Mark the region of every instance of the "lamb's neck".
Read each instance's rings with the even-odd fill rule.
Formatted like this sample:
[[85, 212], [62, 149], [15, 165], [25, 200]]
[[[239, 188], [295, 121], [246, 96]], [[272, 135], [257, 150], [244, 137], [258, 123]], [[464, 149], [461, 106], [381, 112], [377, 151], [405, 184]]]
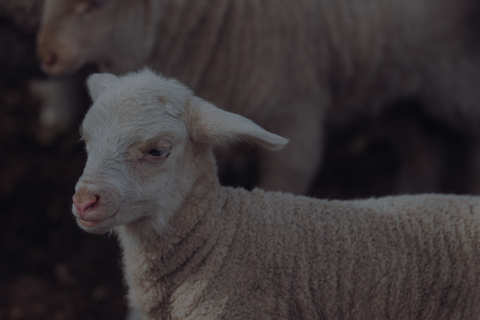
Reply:
[[[171, 259], [171, 254], [179, 254], [179, 247], [184, 246], [184, 242], [190, 237], [195, 237], [195, 247], [184, 248], [186, 255], [197, 250], [200, 245], [199, 232], [206, 237], [209, 229], [218, 217], [221, 208], [220, 203], [222, 201], [218, 179], [206, 174], [200, 176], [179, 209], [173, 215], [168, 223], [167, 231], [156, 227], [157, 224], [156, 217], [129, 225], [123, 227], [117, 230], [123, 249], [133, 254], [142, 255], [145, 253], [155, 252], [156, 257], [160, 255]], [[183, 264], [179, 260], [178, 265]]]
[[129, 293], [130, 299], [134, 306], [141, 308], [142, 304], [142, 296], [149, 296], [148, 292], [154, 291], [159, 298], [159, 305], [155, 308], [163, 308], [165, 298], [202, 264], [210, 253], [215, 243], [210, 232], [223, 217], [220, 215], [225, 196], [221, 189], [216, 175], [206, 174], [200, 176], [180, 208], [169, 221], [170, 229], [166, 234], [158, 234], [145, 237], [138, 231], [142, 230], [129, 225], [116, 229], [122, 247], [126, 282], [130, 288]]

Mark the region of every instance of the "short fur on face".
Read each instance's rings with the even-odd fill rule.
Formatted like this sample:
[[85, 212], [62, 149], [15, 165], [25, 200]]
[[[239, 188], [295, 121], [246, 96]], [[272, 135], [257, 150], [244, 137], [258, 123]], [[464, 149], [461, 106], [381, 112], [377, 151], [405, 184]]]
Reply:
[[98, 199], [83, 217], [73, 205], [73, 212], [82, 228], [87, 232], [98, 233], [106, 232], [117, 226], [146, 221], [155, 233], [165, 232], [169, 219], [177, 210], [202, 171], [202, 161], [205, 156], [212, 156], [212, 146], [238, 140], [250, 141], [270, 149], [279, 149], [288, 141], [264, 130], [246, 118], [224, 111], [197, 97], [187, 88], [175, 80], [164, 78], [147, 69], [138, 72], [119, 77], [109, 74], [94, 74], [88, 79], [87, 84], [94, 103], [86, 115], [81, 127], [81, 133], [86, 145], [88, 157], [84, 172], [76, 187], [76, 194]]

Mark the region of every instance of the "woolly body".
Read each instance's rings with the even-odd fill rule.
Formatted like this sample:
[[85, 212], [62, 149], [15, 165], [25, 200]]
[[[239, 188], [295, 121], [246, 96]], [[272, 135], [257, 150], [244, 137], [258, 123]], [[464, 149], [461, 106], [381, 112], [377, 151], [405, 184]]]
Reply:
[[477, 319], [480, 314], [479, 261], [480, 200], [474, 197], [428, 195], [392, 197], [359, 201], [325, 201], [279, 193], [268, 193], [258, 189], [250, 193], [244, 190], [220, 187], [212, 180], [213, 172], [209, 172], [197, 185], [171, 221], [172, 232], [167, 236], [157, 236], [141, 247], [129, 245], [139, 237], [120, 228], [119, 235], [124, 252], [124, 262], [131, 304], [145, 313], [147, 319]]
[[480, 236], [480, 197], [424, 195], [352, 201], [317, 200], [289, 194], [219, 187], [212, 147], [237, 140], [249, 141], [271, 149], [278, 149], [288, 141], [262, 129], [247, 119], [221, 110], [199, 98], [178, 82], [162, 78], [145, 70], [120, 78], [109, 74], [93, 75], [87, 82], [94, 102], [81, 127], [88, 154], [85, 170], [76, 187], [73, 212], [81, 228], [88, 232], [101, 233], [113, 230], [118, 234], [122, 248], [129, 301], [147, 319], [426, 319], [476, 319], [480, 314], [479, 244]]
[[379, 109], [396, 99], [415, 96], [423, 100], [430, 113], [462, 131], [477, 137], [480, 114], [480, 48], [477, 44], [480, 36], [480, 5], [477, 0], [407, 1], [385, 0], [363, 0], [359, 2], [315, 0], [250, 0], [246, 1], [222, 0], [169, 1], [165, 0], [121, 1], [107, 1], [100, 8], [91, 8], [83, 2], [78, 3], [64, 0], [47, 0], [39, 40], [39, 55], [45, 62], [55, 54], [55, 63], [46, 69], [53, 74], [69, 73], [88, 61], [98, 63], [103, 71], [119, 74], [146, 65], [168, 76], [175, 77], [190, 87], [201, 97], [224, 109], [247, 117], [269, 130], [290, 139], [292, 143], [276, 155], [260, 151], [260, 186], [267, 189], [307, 193], [321, 159], [323, 124], [327, 120], [350, 117], [360, 112], [377, 113]]

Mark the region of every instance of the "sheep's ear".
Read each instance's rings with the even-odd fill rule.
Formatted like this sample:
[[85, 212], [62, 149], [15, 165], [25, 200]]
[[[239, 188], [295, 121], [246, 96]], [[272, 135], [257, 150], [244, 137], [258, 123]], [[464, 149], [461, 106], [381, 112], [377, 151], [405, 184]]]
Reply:
[[190, 135], [193, 141], [207, 144], [220, 145], [240, 141], [254, 143], [272, 150], [277, 150], [282, 148], [288, 141], [288, 140], [265, 130], [248, 119], [236, 114], [224, 111], [205, 101], [199, 99], [191, 107], [189, 118]]
[[93, 102], [95, 102], [98, 98], [112, 83], [116, 82], [119, 78], [113, 74], [107, 73], [97, 73], [89, 76], [87, 80], [87, 87]]

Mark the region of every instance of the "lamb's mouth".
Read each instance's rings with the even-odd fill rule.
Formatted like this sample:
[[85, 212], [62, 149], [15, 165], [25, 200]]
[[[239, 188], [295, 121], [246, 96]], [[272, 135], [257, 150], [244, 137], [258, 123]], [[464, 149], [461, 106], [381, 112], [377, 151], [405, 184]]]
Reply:
[[110, 220], [114, 221], [115, 218], [118, 212], [119, 211], [115, 211], [113, 214], [105, 218], [101, 219], [85, 219], [81, 216], [77, 216], [77, 221], [82, 227], [89, 228], [94, 228], [98, 226], [106, 224], [105, 222], [110, 221]]

